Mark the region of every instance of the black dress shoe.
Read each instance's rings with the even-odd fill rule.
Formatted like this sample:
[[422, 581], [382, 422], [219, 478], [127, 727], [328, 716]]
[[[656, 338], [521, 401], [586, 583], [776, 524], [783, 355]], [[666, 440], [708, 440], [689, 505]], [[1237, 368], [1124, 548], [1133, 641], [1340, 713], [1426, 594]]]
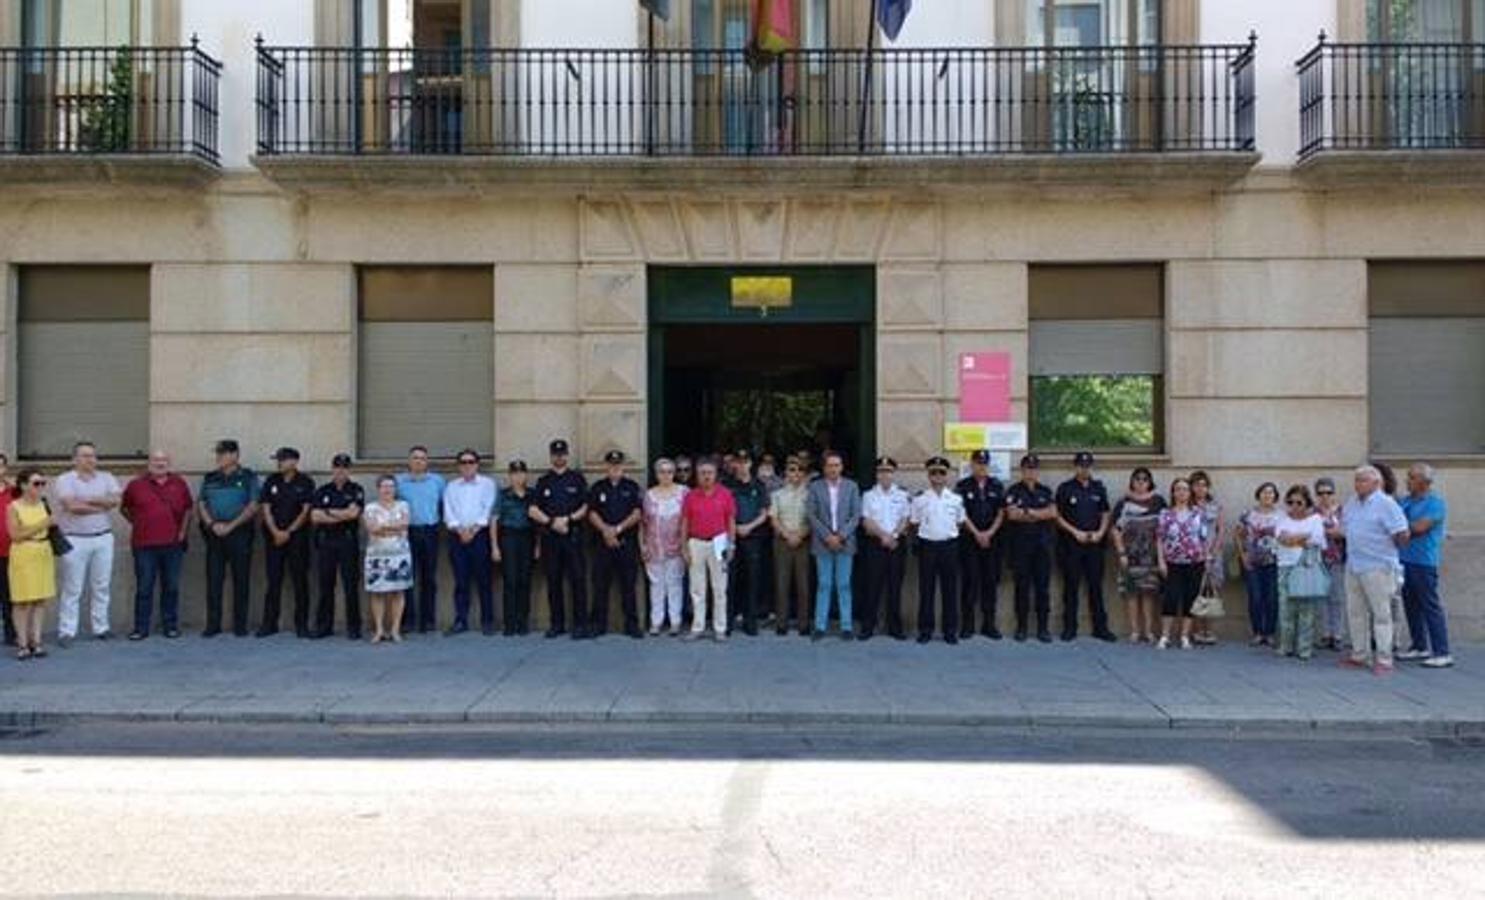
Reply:
[[134, 630], [128, 634], [127, 639], [135, 642], [143, 640], [148, 636], [145, 632], [138, 630]]
[[359, 631], [353, 631], [347, 632], [346, 638], [351, 641], [358, 641], [362, 640], [362, 633]]
[[278, 629], [276, 628], [263, 627], [257, 630], [253, 635], [257, 638], [264, 638], [272, 636], [278, 633]]
[[756, 637], [759, 632], [758, 626], [755, 624], [746, 624], [743, 628], [743, 632], [750, 637]]
[[548, 629], [544, 632], [544, 637], [547, 639], [554, 639], [560, 637], [566, 633], [564, 628], [553, 627]]
[[855, 641], [855, 635], [853, 631], [848, 630], [840, 632], [840, 637], [843, 641], [850, 642]]
[[207, 628], [201, 632], [201, 637], [209, 639], [218, 636], [221, 632], [221, 628]]
[[178, 628], [169, 628], [165, 630], [164, 635], [167, 639], [177, 639], [182, 635]]
[[893, 631], [889, 632], [889, 636], [896, 641], [902, 641], [906, 640], [906, 634], [902, 631]]
[[787, 636], [788, 632], [787, 626], [780, 626], [776, 628], [776, 636]]
[[233, 634], [235, 637], [242, 638], [248, 637], [250, 633], [245, 627], [241, 629], [234, 629]]
[[488, 637], [494, 636], [497, 630], [492, 626], [487, 625], [481, 627], [481, 632], [483, 636]]
[[964, 627], [959, 630], [958, 638], [967, 640], [973, 637], [974, 631], [972, 627]]
[[312, 635], [307, 627], [296, 627], [295, 632], [296, 638], [303, 639], [308, 639]]
[[810, 638], [812, 642], [818, 642], [824, 639], [825, 635], [825, 632], [817, 629], [811, 632]]
[[931, 642], [933, 636], [929, 633], [919, 633], [915, 641], [919, 644], [927, 644]]
[[1059, 637], [1062, 642], [1072, 642], [1076, 640], [1076, 632], [1064, 630]]
[[103, 631], [94, 635], [95, 640], [100, 641], [109, 641], [113, 636], [111, 631]]
[[1096, 631], [1093, 636], [1100, 641], [1111, 643], [1117, 642], [1118, 638], [1112, 631], [1106, 629], [1101, 631]]
[[870, 640], [873, 636], [873, 632], [870, 630], [862, 630], [857, 636], [857, 640], [863, 642]]
[[1003, 636], [999, 629], [993, 626], [992, 626], [984, 630], [983, 635], [989, 639], [996, 641], [1002, 640]]
[[1014, 640], [1018, 642], [1025, 642], [1028, 637], [1028, 633], [1024, 630], [1018, 629], [1014, 634]]
[[1039, 630], [1037, 634], [1037, 640], [1042, 643], [1047, 644], [1052, 643], [1052, 637], [1049, 631], [1045, 630]]
[[456, 620], [445, 632], [445, 636], [452, 636], [465, 633], [470, 629], [466, 622]]
[[951, 645], [956, 645], [960, 642], [953, 633], [945, 634], [945, 643]]

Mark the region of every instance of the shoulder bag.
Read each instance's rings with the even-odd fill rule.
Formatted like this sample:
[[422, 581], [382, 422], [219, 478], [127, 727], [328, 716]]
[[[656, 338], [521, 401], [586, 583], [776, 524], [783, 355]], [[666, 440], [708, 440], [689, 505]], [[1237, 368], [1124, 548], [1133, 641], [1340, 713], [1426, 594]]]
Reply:
[[1215, 579], [1208, 573], [1204, 573], [1198, 595], [1192, 603], [1191, 616], [1199, 618], [1223, 618], [1225, 614], [1225, 606]]
[[1331, 579], [1323, 564], [1320, 551], [1313, 547], [1306, 547], [1299, 563], [1289, 569], [1286, 584], [1286, 592], [1289, 597], [1299, 599], [1312, 599], [1323, 598], [1329, 595]]
[[[72, 549], [72, 545], [54, 522], [48, 527], [47, 538], [54, 555], [59, 557], [68, 554]], [[47, 512], [49, 519], [52, 514], [49, 503], [43, 497], [43, 505]]]

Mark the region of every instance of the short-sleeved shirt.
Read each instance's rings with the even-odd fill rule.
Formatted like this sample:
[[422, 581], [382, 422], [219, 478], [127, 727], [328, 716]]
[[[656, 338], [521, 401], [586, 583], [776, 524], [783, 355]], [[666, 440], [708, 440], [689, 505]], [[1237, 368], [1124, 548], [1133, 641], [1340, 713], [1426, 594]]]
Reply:
[[306, 505], [312, 504], [315, 493], [315, 482], [302, 472], [297, 472], [288, 480], [280, 473], [274, 473], [265, 480], [258, 501], [267, 506], [274, 524], [280, 529], [285, 529], [294, 522]]
[[787, 484], [771, 494], [771, 508], [781, 527], [793, 532], [804, 532], [808, 530], [808, 519], [807, 506], [808, 490], [807, 483], [802, 482], [796, 488]]
[[496, 509], [496, 519], [500, 529], [520, 531], [530, 530], [533, 526], [529, 511], [533, 498], [532, 490], [528, 487], [524, 493], [518, 495], [511, 487], [507, 486], [499, 491]]
[[[343, 486], [337, 484], [332, 480], [322, 485], [315, 491], [313, 505], [316, 510], [327, 511], [347, 509], [353, 505], [365, 508], [365, 491], [358, 482], [347, 480]], [[358, 526], [355, 520], [333, 524], [316, 526], [316, 530], [322, 538], [347, 539], [356, 539], [358, 534]]]
[[179, 475], [169, 474], [160, 483], [146, 475], [133, 479], [125, 489], [120, 505], [132, 523], [131, 546], [140, 549], [175, 546], [180, 543], [180, 530], [190, 512], [193, 502], [189, 487]]
[[260, 492], [260, 481], [255, 472], [248, 468], [239, 466], [229, 474], [217, 469], [204, 475], [198, 498], [206, 507], [214, 522], [229, 522], [237, 518], [251, 503], [255, 502]]
[[[753, 478], [745, 483], [735, 480], [730, 488], [737, 508], [736, 521], [740, 524], [751, 522], [768, 512], [771, 504], [771, 498], [767, 486], [759, 479]], [[771, 534], [771, 529], [766, 520], [760, 527], [751, 532], [748, 539], [757, 539]]]
[[1205, 562], [1207, 549], [1204, 532], [1203, 517], [1200, 510], [1191, 508], [1180, 509], [1168, 507], [1158, 513], [1157, 526], [1157, 539], [1166, 561], [1172, 564], [1191, 564]]
[[[621, 523], [633, 513], [642, 509], [643, 491], [634, 480], [622, 476], [616, 483], [605, 477], [594, 483], [589, 490], [588, 501], [589, 511], [598, 514], [600, 520], [606, 525], [615, 526]], [[630, 531], [627, 536], [631, 536], [634, 531]]]
[[682, 515], [686, 523], [688, 538], [698, 540], [710, 540], [727, 532], [729, 523], [734, 522], [736, 514], [736, 502], [731, 492], [717, 483], [709, 493], [699, 488], [688, 491], [682, 505]]
[[[1052, 543], [1057, 528], [1053, 519], [1036, 522], [1010, 522], [1009, 533], [1012, 549], [1023, 549]], [[1055, 505], [1055, 497], [1053, 491], [1041, 482], [1031, 486], [1022, 481], [1011, 486], [1006, 493], [1006, 506], [1028, 510], [1046, 509]]]
[[953, 489], [963, 500], [966, 519], [977, 529], [982, 531], [990, 527], [1006, 504], [1006, 489], [1000, 481], [993, 477], [987, 477], [982, 483], [971, 476], [960, 480]]
[[911, 496], [897, 484], [893, 484], [885, 490], [879, 485], [875, 485], [864, 493], [862, 499], [862, 519], [870, 519], [881, 530], [890, 535], [897, 531], [910, 517]]
[[1347, 555], [1346, 570], [1360, 574], [1372, 571], [1397, 569], [1400, 563], [1398, 551], [1393, 536], [1408, 531], [1408, 521], [1399, 504], [1382, 490], [1375, 490], [1366, 498], [1354, 497], [1344, 505], [1342, 518], [1345, 531]]
[[396, 475], [397, 497], [407, 503], [410, 511], [412, 527], [435, 527], [442, 524], [442, 499], [446, 484], [445, 479], [439, 474], [428, 472], [419, 477], [409, 472], [403, 472]]
[[[550, 470], [539, 478], [536, 484], [532, 503], [547, 517], [560, 517], [571, 516], [586, 503], [588, 494], [588, 485], [585, 477], [571, 468], [559, 473]], [[573, 525], [581, 524], [574, 520]]]
[[940, 493], [930, 487], [912, 498], [910, 509], [910, 519], [917, 527], [920, 540], [938, 543], [955, 539], [966, 516], [962, 497], [957, 491], [946, 489]]
[[55, 480], [55, 494], [59, 501], [53, 511], [54, 522], [65, 535], [95, 535], [108, 533], [112, 528], [109, 513], [90, 513], [80, 514], [68, 512], [61, 500], [68, 499], [85, 501], [101, 499], [119, 494], [121, 490], [115, 478], [107, 472], [95, 471], [90, 478], [84, 478], [74, 470], [62, 474]]
[[[1311, 548], [1322, 551], [1325, 546], [1324, 519], [1320, 514], [1312, 512], [1300, 520], [1288, 515], [1282, 517], [1276, 529], [1276, 539], [1275, 554], [1277, 564], [1282, 567], [1298, 566], [1303, 559], [1305, 549]], [[1306, 543], [1302, 546], [1286, 546], [1281, 539], [1304, 536]]]
[[[1095, 532], [1100, 528], [1104, 515], [1112, 511], [1107, 490], [1103, 482], [1097, 479], [1090, 479], [1085, 483], [1076, 478], [1070, 478], [1060, 484], [1056, 490], [1055, 499], [1060, 516], [1074, 528], [1080, 531]], [[1071, 541], [1072, 535], [1064, 535]]]
[[1442, 545], [1446, 535], [1447, 507], [1443, 497], [1431, 491], [1421, 497], [1406, 496], [1401, 499], [1400, 506], [1410, 526], [1414, 523], [1424, 519], [1431, 520], [1433, 524], [1426, 534], [1413, 534], [1409, 544], [1399, 551], [1400, 560], [1405, 564], [1438, 567], [1441, 560]]
[[1252, 567], [1276, 564], [1275, 543], [1275, 534], [1283, 514], [1276, 508], [1266, 512], [1258, 508], [1251, 508], [1238, 519], [1243, 533], [1243, 550], [1247, 565]]

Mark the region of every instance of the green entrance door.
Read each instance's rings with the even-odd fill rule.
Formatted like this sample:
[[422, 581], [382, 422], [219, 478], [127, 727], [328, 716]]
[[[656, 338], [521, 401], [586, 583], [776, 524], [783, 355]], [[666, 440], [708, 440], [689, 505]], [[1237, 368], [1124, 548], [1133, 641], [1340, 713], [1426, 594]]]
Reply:
[[[872, 458], [875, 451], [874, 275], [869, 267], [754, 268], [652, 268], [650, 275], [649, 445], [654, 453], [701, 453], [744, 447], [783, 455], [798, 449], [833, 447], [845, 454], [848, 469], [860, 475], [870, 471], [858, 461]], [[732, 304], [732, 277], [754, 275], [790, 277], [792, 296], [788, 306], [766, 310]]]

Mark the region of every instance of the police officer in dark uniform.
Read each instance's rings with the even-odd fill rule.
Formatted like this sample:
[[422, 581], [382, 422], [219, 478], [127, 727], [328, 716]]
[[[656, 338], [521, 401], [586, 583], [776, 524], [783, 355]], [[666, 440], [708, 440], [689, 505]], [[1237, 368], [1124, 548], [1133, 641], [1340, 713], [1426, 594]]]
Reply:
[[971, 455], [971, 475], [957, 482], [955, 490], [963, 499], [966, 516], [959, 542], [960, 565], [962, 592], [959, 636], [966, 639], [974, 635], [977, 604], [981, 612], [981, 634], [994, 640], [1002, 639], [997, 623], [998, 589], [1003, 563], [1003, 545], [999, 534], [1004, 523], [1006, 487], [989, 473], [990, 453], [982, 448]]
[[1012, 566], [1015, 583], [1016, 640], [1023, 641], [1027, 638], [1030, 607], [1033, 591], [1035, 595], [1038, 640], [1044, 643], [1052, 642], [1049, 627], [1052, 550], [1056, 529], [1057, 509], [1053, 492], [1039, 481], [1040, 459], [1033, 454], [1028, 454], [1020, 460], [1021, 479], [1006, 492], [1006, 517]]
[[259, 499], [265, 537], [267, 578], [262, 624], [256, 633], [257, 637], [267, 637], [279, 631], [282, 592], [286, 568], [292, 582], [295, 598], [294, 617], [296, 637], [307, 638], [310, 634], [309, 622], [310, 602], [309, 579], [310, 547], [310, 516], [315, 490], [313, 479], [298, 470], [300, 452], [293, 447], [281, 447], [273, 456], [279, 470], [265, 480]]
[[334, 632], [334, 604], [336, 579], [339, 574], [345, 601], [345, 619], [347, 638], [358, 641], [361, 636], [359, 593], [362, 571], [359, 552], [359, 520], [365, 505], [364, 489], [350, 478], [351, 457], [343, 453], [334, 456], [332, 463], [332, 479], [315, 491], [311, 519], [316, 527], [319, 585], [319, 600], [315, 638], [329, 637]]
[[566, 633], [564, 581], [572, 588], [573, 640], [589, 637], [586, 584], [587, 574], [584, 567], [581, 525], [586, 516], [588, 486], [585, 477], [568, 467], [569, 447], [565, 440], [557, 439], [549, 444], [551, 468], [538, 479], [530, 512], [532, 520], [542, 528], [541, 549], [547, 581], [550, 624], [545, 637], [554, 638]]
[[614, 576], [618, 578], [624, 618], [624, 633], [635, 640], [644, 637], [639, 624], [636, 589], [639, 566], [638, 532], [642, 515], [642, 491], [638, 483], [624, 476], [625, 455], [620, 451], [612, 449], [605, 454], [606, 476], [591, 487], [588, 497], [588, 518], [596, 533], [597, 545], [593, 566], [593, 589], [590, 632], [597, 637], [607, 631], [610, 590]]
[[1104, 541], [1110, 524], [1111, 510], [1108, 494], [1103, 482], [1092, 477], [1094, 458], [1090, 452], [1080, 451], [1074, 457], [1075, 476], [1059, 484], [1056, 492], [1057, 522], [1061, 535], [1061, 559], [1064, 582], [1063, 642], [1075, 640], [1078, 630], [1079, 582], [1087, 585], [1094, 637], [1109, 643], [1117, 639], [1108, 626], [1103, 587], [1105, 554]]
[[751, 451], [744, 447], [735, 453], [731, 479], [723, 483], [733, 494], [736, 508], [737, 544], [730, 568], [728, 592], [729, 608], [735, 627], [739, 619], [744, 633], [750, 636], [758, 635], [759, 613], [763, 609], [765, 582], [771, 580], [771, 573], [765, 568], [767, 547], [771, 544], [773, 534], [768, 515], [771, 505], [771, 496], [768, 488], [753, 472]]

